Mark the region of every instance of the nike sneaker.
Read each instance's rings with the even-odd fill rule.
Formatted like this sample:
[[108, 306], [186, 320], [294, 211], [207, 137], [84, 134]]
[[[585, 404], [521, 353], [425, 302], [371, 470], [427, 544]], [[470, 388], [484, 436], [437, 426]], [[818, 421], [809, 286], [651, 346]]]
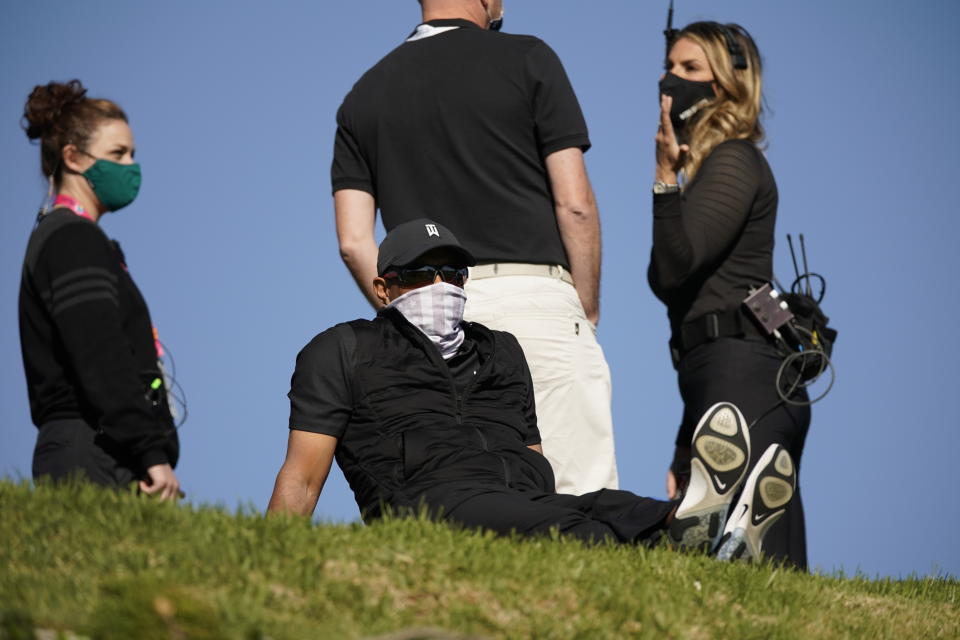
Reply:
[[751, 559], [761, 557], [763, 539], [769, 529], [784, 513], [795, 492], [797, 476], [795, 465], [788, 451], [778, 444], [772, 444], [761, 456], [747, 480], [739, 502], [725, 528], [716, 557], [721, 560]]
[[668, 535], [677, 546], [711, 551], [715, 548], [723, 531], [729, 507], [745, 475], [750, 457], [749, 432], [743, 416], [737, 407], [730, 403], [722, 402], [714, 405], [702, 417], [693, 435], [690, 480], [683, 498], [669, 527]]

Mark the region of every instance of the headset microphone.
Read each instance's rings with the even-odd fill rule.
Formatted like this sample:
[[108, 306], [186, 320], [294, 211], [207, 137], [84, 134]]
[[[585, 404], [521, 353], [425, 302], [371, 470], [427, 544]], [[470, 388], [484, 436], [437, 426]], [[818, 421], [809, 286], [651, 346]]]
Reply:
[[[748, 68], [746, 57], [733, 29], [726, 25], [719, 23], [711, 23], [720, 30], [723, 34], [733, 67], [739, 70], [744, 70]], [[668, 58], [671, 47], [680, 30], [673, 28], [673, 0], [670, 0], [668, 11], [666, 28], [663, 32], [666, 42], [666, 58]]]
[[747, 69], [747, 62], [741, 46], [737, 40], [733, 31], [729, 26], [721, 25], [731, 59], [732, 64], [735, 69], [742, 70]]

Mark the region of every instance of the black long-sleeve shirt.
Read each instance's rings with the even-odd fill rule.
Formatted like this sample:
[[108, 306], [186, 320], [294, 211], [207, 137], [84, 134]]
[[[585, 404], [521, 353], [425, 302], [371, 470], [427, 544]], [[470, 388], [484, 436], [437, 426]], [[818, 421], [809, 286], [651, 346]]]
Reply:
[[717, 146], [704, 161], [696, 177], [682, 193], [654, 195], [653, 247], [647, 279], [655, 295], [666, 304], [673, 334], [678, 337], [681, 325], [711, 312], [722, 312], [738, 308], [750, 288], [771, 281], [774, 234], [778, 195], [773, 175], [764, 157], [754, 144], [746, 140], [728, 140]]
[[151, 320], [144, 299], [127, 271], [120, 249], [96, 224], [65, 209], [58, 209], [44, 216], [30, 237], [22, 275], [19, 302], [21, 344], [33, 422], [38, 426], [53, 419], [80, 418], [103, 432], [126, 454], [146, 468], [152, 465], [177, 462], [179, 446], [163, 387], [150, 389], [151, 382], [160, 377]]

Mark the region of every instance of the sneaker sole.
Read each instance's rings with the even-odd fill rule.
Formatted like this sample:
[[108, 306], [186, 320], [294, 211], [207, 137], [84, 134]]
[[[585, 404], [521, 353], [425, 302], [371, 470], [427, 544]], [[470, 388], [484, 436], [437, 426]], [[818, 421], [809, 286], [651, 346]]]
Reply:
[[730, 502], [744, 478], [750, 455], [749, 436], [744, 418], [737, 407], [729, 403], [722, 402], [714, 405], [703, 416], [697, 426], [692, 441], [691, 477], [690, 484], [670, 526], [671, 539], [680, 547], [702, 549], [708, 551], [716, 546], [723, 531]]
[[788, 452], [780, 445], [773, 444], [764, 452], [747, 481], [738, 507], [738, 511], [725, 529], [717, 554], [719, 560], [747, 560], [762, 557], [762, 541], [771, 526], [781, 518], [794, 494], [796, 486], [796, 468]]

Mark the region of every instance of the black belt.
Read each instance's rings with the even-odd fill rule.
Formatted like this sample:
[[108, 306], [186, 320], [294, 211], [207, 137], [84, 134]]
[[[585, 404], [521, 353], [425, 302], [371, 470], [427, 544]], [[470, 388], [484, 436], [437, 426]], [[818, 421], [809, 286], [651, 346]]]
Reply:
[[744, 337], [751, 335], [764, 336], [754, 322], [744, 316], [738, 307], [737, 309], [708, 313], [696, 319], [682, 324], [679, 331], [674, 334], [670, 342], [671, 354], [675, 365], [687, 353], [696, 347], [722, 337]]

